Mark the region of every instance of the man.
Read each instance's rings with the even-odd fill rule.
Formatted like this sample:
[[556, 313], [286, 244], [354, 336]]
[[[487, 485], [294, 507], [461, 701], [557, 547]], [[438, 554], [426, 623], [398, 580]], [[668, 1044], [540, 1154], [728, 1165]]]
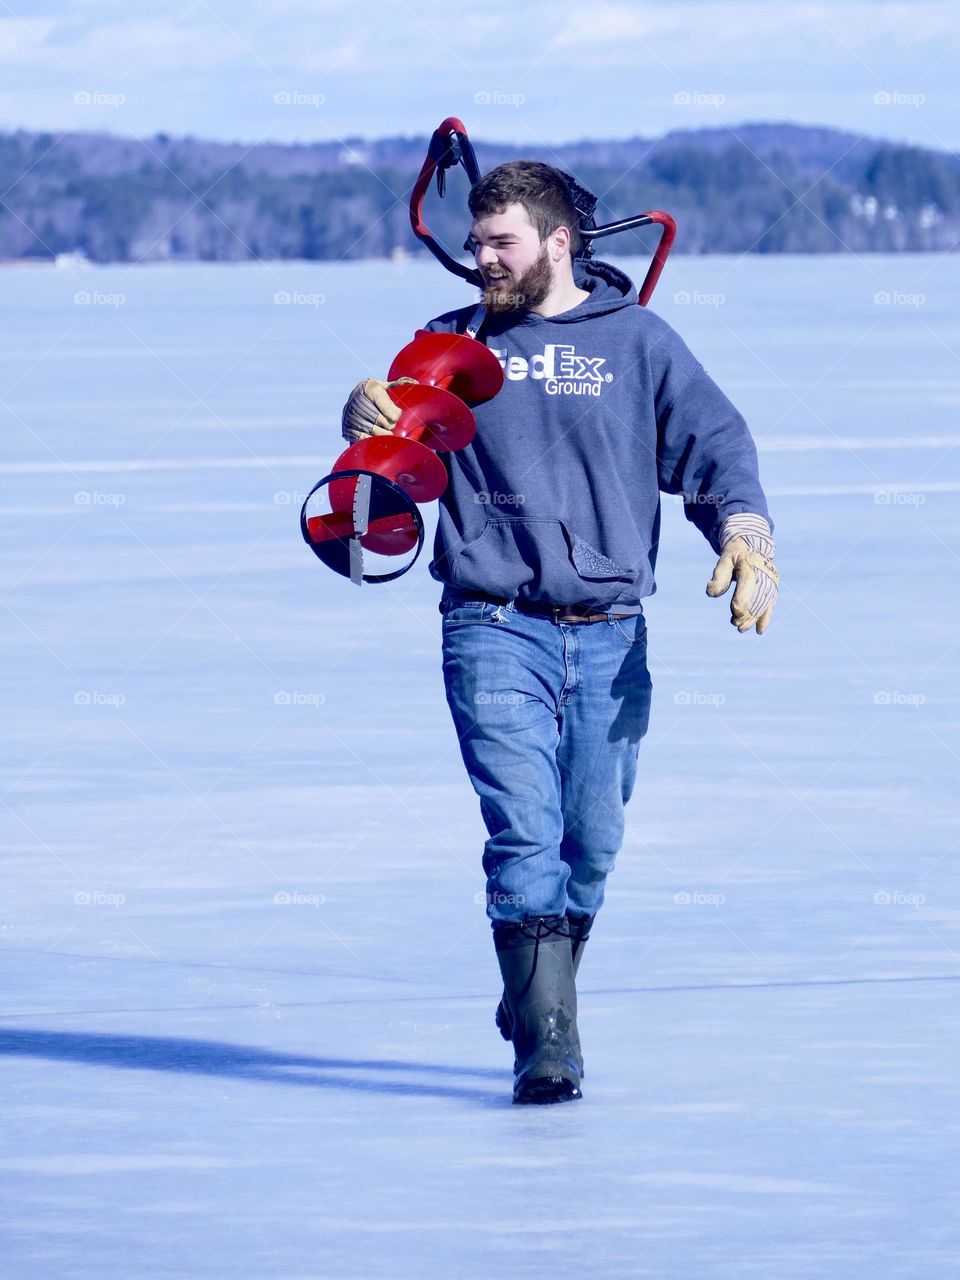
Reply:
[[[768, 512], [758, 476], [756, 450], [744, 420], [668, 323], [637, 303], [636, 288], [620, 270], [600, 261], [578, 259], [579, 221], [564, 174], [545, 164], [521, 160], [500, 166], [477, 182], [470, 194], [471, 243], [484, 284], [482, 303], [446, 313], [429, 322], [432, 331], [474, 334], [496, 353], [506, 373], [503, 390], [476, 410], [477, 434], [470, 447], [443, 456], [448, 469], [430, 574], [445, 585], [441, 602], [445, 689], [464, 759], [489, 836], [484, 851], [488, 907], [504, 988], [496, 1023], [515, 1047], [515, 1103], [558, 1102], [580, 1097], [583, 1065], [577, 1028], [575, 979], [583, 949], [622, 841], [625, 806], [633, 791], [640, 740], [647, 730], [651, 693], [642, 598], [654, 593], [662, 492], [682, 494], [686, 513], [720, 556], [706, 593], [720, 597], [735, 579], [730, 621], [742, 632], [767, 629], [779, 584]], [[388, 433], [400, 414], [385, 383], [370, 378], [358, 385], [344, 409], [343, 436]]]

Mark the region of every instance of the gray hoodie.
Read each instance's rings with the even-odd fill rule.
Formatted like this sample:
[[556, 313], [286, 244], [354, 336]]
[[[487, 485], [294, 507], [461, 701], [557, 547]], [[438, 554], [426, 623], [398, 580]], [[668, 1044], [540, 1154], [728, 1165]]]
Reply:
[[[492, 400], [475, 408], [477, 434], [468, 448], [440, 455], [448, 471], [449, 485], [439, 501], [439, 520], [429, 574], [445, 585], [444, 599], [461, 598], [474, 590], [514, 599], [642, 613], [641, 599], [657, 591], [654, 575], [660, 528], [660, 492], [683, 495], [685, 514], [720, 554], [719, 527], [726, 515], [750, 511], [770, 518], [759, 479], [755, 446], [745, 421], [667, 322], [637, 302], [637, 290], [625, 274], [601, 260], [575, 264], [574, 281], [591, 295], [569, 311], [546, 318], [532, 312], [487, 316], [477, 337], [496, 354], [506, 374], [503, 390]], [[464, 332], [477, 303], [433, 318], [424, 328], [437, 332]]]

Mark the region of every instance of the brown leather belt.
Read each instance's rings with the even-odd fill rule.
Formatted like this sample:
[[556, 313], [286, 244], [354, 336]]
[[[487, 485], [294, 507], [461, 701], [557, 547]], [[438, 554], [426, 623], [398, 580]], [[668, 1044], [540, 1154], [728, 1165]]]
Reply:
[[[549, 617], [556, 622], [566, 624], [589, 623], [605, 621], [609, 618], [625, 619], [636, 615], [625, 613], [590, 612], [588, 606], [570, 605], [557, 605], [513, 599], [512, 603], [516, 612]], [[477, 600], [502, 605], [511, 603], [510, 599], [478, 592], [472, 592], [463, 602]]]
[[604, 621], [610, 618], [615, 619], [625, 619], [634, 615], [619, 613], [595, 613], [586, 615], [558, 615], [555, 620], [560, 623], [590, 623], [600, 621]]

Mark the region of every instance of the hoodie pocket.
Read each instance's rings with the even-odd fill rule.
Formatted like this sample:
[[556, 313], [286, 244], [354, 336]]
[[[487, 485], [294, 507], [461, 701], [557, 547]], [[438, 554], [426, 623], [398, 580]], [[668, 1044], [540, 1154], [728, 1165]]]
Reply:
[[543, 517], [497, 517], [488, 520], [478, 537], [466, 543], [451, 562], [451, 578], [455, 585], [513, 598], [559, 604], [592, 604], [601, 606], [614, 600], [639, 577], [639, 565], [625, 566], [611, 559], [578, 535], [563, 519]]

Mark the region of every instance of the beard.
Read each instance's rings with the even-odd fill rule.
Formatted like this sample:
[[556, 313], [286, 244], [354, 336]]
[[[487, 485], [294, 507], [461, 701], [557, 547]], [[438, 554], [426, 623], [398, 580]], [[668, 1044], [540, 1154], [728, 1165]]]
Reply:
[[553, 282], [547, 249], [544, 245], [535, 263], [516, 279], [510, 272], [505, 279], [494, 285], [484, 287], [482, 295], [483, 306], [492, 314], [505, 314], [525, 311], [541, 304], [547, 297]]

